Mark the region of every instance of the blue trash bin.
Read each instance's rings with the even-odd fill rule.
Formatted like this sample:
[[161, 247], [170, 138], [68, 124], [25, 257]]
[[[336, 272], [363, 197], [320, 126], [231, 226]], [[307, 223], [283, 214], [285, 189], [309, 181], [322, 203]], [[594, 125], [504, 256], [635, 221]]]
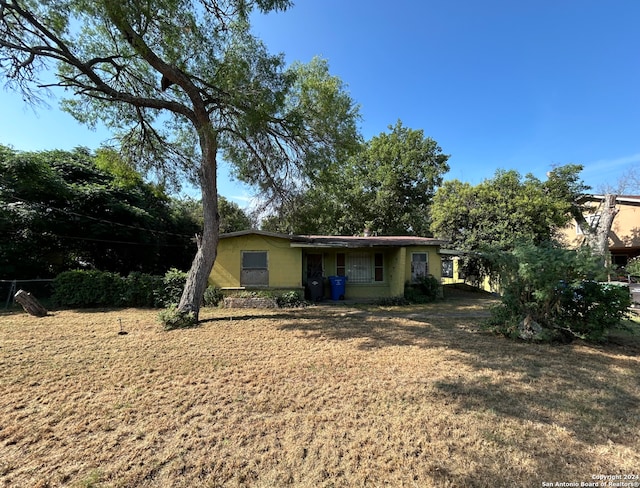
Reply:
[[330, 276], [329, 278], [331, 293], [331, 299], [335, 301], [338, 300], [344, 300], [345, 296], [346, 284], [347, 276]]

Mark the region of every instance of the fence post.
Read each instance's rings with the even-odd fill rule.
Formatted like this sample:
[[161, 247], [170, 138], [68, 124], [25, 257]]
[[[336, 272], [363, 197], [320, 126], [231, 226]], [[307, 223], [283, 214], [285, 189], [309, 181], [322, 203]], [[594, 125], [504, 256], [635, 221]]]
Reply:
[[8, 309], [9, 305], [10, 302], [16, 291], [16, 280], [14, 279], [11, 283], [10, 287], [5, 306], [5, 309]]

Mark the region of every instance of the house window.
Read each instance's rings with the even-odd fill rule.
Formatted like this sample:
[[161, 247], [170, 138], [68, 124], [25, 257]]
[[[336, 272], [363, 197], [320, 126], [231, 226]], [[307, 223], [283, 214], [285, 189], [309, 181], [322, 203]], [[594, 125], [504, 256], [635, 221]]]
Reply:
[[337, 263], [336, 270], [337, 276], [348, 276], [349, 283], [363, 283], [380, 282], [384, 281], [384, 256], [381, 252], [373, 254], [364, 252], [346, 254], [338, 252], [336, 261]]
[[346, 263], [345, 254], [343, 253], [338, 253], [336, 256], [336, 275], [339, 276], [345, 276], [346, 274]]
[[241, 286], [269, 286], [268, 260], [268, 255], [267, 251], [242, 251], [241, 277], [240, 282]]
[[442, 260], [442, 277], [445, 278], [453, 278], [454, 274], [453, 273], [454, 264], [453, 266], [453, 259], [449, 258], [445, 258], [443, 259]]
[[412, 253], [411, 268], [411, 281], [415, 283], [426, 277], [428, 273], [428, 257], [427, 253]]
[[347, 255], [348, 280], [352, 283], [368, 283], [372, 281], [372, 276], [371, 255], [367, 253], [351, 253]]
[[384, 276], [383, 269], [384, 257], [382, 253], [376, 253], [374, 256], [374, 278], [376, 282], [382, 282]]

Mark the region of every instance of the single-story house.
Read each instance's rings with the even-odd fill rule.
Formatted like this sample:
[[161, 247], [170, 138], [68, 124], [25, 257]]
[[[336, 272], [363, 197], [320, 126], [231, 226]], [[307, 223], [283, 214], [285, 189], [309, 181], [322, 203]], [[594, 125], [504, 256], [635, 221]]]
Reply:
[[225, 290], [260, 289], [315, 289], [315, 298], [330, 297], [329, 276], [345, 277], [345, 299], [397, 297], [403, 295], [405, 282], [414, 282], [430, 274], [440, 281], [442, 269], [440, 247], [445, 241], [432, 238], [409, 236], [335, 236], [289, 235], [253, 230], [248, 230], [220, 235], [215, 264], [208, 283]]

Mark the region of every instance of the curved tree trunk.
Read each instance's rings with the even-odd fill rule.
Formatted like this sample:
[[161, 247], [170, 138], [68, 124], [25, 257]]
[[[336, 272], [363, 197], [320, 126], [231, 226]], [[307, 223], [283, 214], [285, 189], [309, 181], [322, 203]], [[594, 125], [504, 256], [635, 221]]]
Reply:
[[208, 283], [208, 279], [215, 262], [219, 237], [219, 220], [217, 194], [217, 135], [209, 123], [206, 127], [198, 127], [202, 159], [199, 175], [202, 197], [204, 222], [202, 236], [197, 237], [197, 251], [188, 274], [186, 284], [178, 308], [181, 313], [193, 313], [197, 322], [199, 318], [199, 312], [202, 299]]
[[584, 243], [592, 249], [594, 253], [601, 257], [602, 265], [606, 264], [609, 247], [609, 237], [614, 219], [618, 212], [616, 207], [617, 201], [617, 195], [613, 194], [606, 194], [599, 206], [595, 217], [592, 222], [588, 222], [579, 210], [574, 213], [575, 218], [583, 232], [584, 236]]

